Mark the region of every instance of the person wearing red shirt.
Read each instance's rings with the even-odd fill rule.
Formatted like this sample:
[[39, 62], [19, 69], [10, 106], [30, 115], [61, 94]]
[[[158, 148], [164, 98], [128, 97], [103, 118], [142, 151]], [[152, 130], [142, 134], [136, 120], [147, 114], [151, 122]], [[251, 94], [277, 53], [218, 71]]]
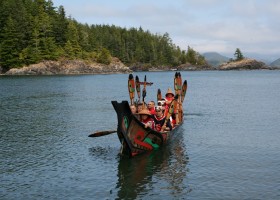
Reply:
[[154, 115], [155, 113], [155, 102], [154, 101], [150, 101], [149, 103], [148, 101], [147, 107], [151, 114]]

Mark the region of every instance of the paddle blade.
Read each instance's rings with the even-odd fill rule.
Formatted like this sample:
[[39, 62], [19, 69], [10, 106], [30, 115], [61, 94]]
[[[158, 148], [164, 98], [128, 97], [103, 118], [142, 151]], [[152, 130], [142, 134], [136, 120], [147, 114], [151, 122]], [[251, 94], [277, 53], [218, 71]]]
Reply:
[[146, 76], [145, 74], [144, 81], [144, 86], [142, 92], [143, 104], [144, 102], [144, 100], [146, 96]]
[[164, 128], [165, 127], [168, 121], [174, 112], [174, 111], [176, 108], [178, 101], [177, 103], [179, 95], [177, 94], [176, 94], [169, 107], [168, 110], [164, 123], [164, 125], [162, 126], [162, 130], [160, 131], [163, 131], [163, 126]]
[[140, 91], [141, 93], [140, 87], [140, 83], [139, 78], [137, 75], [135, 79], [136, 81], [135, 80], [136, 84], [136, 89], [138, 97], [139, 100], [140, 98]]
[[174, 78], [174, 86], [175, 94], [177, 94], [178, 88], [178, 74], [176, 71]]
[[88, 136], [89, 137], [98, 137], [107, 135], [113, 133], [117, 132], [117, 130], [112, 130], [108, 131], [102, 131], [93, 133]]
[[179, 94], [180, 94], [182, 87], [182, 78], [180, 72], [178, 72], [178, 84]]
[[158, 89], [157, 96], [157, 101], [158, 101], [162, 100], [162, 96], [161, 91], [162, 90]]
[[128, 89], [131, 102], [132, 102], [132, 101], [134, 98], [135, 88], [135, 84], [134, 79], [132, 74], [129, 74], [128, 85]]
[[181, 100], [183, 102], [186, 94], [187, 88], [187, 81], [185, 80], [182, 86]]

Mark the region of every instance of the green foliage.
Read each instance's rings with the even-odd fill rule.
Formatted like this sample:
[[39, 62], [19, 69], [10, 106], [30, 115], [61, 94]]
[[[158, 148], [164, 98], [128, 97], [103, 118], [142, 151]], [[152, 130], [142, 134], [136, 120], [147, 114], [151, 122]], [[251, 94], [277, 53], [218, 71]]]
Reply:
[[239, 61], [241, 60], [245, 58], [244, 57], [240, 49], [238, 48], [237, 48], [234, 54], [234, 55], [236, 59], [234, 60]]
[[98, 54], [97, 58], [97, 62], [108, 65], [109, 64], [111, 63], [111, 57], [110, 53], [106, 48], [102, 48], [101, 52]]
[[144, 31], [142, 27], [126, 29], [112, 25], [89, 25], [79, 23], [73, 19], [66, 17], [64, 6], [54, 7], [52, 0], [0, 0], [0, 64], [5, 71], [9, 70], [10, 68], [37, 63], [43, 60], [56, 60], [62, 57], [69, 59], [84, 59], [109, 64], [112, 57], [117, 57], [124, 63], [128, 65], [139, 63], [148, 67], [166, 65], [173, 67], [188, 62], [194, 64], [201, 64], [205, 62], [203, 57], [189, 47], [187, 52], [175, 46], [167, 33], [163, 35], [153, 35], [148, 31]]
[[18, 38], [18, 34], [16, 30], [16, 25], [14, 21], [10, 16], [7, 20], [7, 22], [3, 29], [1, 33], [0, 53], [0, 65], [3, 67], [4, 71], [8, 70], [9, 68], [9, 66], [20, 66], [20, 61], [18, 57], [19, 51]]
[[204, 57], [190, 47], [188, 47], [188, 50], [186, 54], [186, 59], [190, 64], [195, 65], [202, 65], [206, 64], [206, 61]]

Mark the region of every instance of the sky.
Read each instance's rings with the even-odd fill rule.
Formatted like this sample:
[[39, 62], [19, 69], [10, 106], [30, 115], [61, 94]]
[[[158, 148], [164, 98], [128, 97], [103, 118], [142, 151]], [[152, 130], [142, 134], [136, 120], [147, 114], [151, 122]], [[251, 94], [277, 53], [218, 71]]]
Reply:
[[142, 27], [143, 30], [148, 30], [153, 34], [158, 34], [162, 35], [168, 33], [173, 43], [181, 48], [181, 50], [187, 50], [188, 46], [202, 54], [206, 52], [215, 52], [233, 59], [236, 48], [239, 48], [245, 57], [254, 58], [262, 60], [273, 61], [280, 58], [280, 0], [137, 0], [52, 0], [55, 7], [62, 5], [65, 9], [67, 17], [70, 16], [81, 23], [86, 23], [90, 25], [95, 24], [113, 25], [129, 29]]

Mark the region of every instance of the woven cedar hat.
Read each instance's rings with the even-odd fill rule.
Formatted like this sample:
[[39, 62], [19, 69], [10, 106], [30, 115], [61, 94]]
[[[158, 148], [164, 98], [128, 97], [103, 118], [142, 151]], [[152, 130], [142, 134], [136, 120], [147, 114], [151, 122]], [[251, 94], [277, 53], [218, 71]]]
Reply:
[[171, 88], [168, 88], [167, 92], [165, 96], [169, 95], [167, 94], [172, 94], [173, 98], [174, 96], [174, 94]]
[[151, 113], [148, 111], [150, 110], [144, 109], [142, 110], [137, 114], [142, 115], [147, 115], [151, 116]]

